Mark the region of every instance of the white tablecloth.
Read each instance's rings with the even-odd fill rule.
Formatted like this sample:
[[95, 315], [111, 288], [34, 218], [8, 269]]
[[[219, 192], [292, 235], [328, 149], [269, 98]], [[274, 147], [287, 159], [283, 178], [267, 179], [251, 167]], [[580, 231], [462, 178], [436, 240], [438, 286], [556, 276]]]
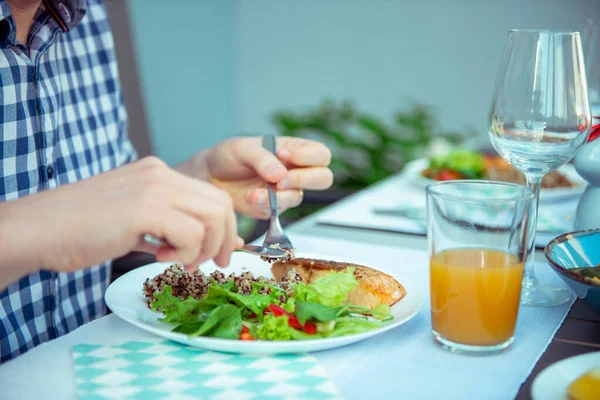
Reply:
[[[343, 227], [351, 227], [421, 235], [426, 235], [426, 227], [425, 222], [402, 217], [374, 214], [373, 209], [393, 209], [399, 206], [425, 209], [425, 193], [424, 189], [410, 182], [409, 178], [401, 174], [390, 178], [363, 190], [321, 211], [316, 215], [315, 220], [319, 223]], [[574, 219], [574, 215], [580, 196], [572, 196], [559, 201], [541, 201], [539, 208], [539, 218], [548, 222], [542, 225], [564, 226], [563, 231], [550, 233], [538, 232], [536, 238], [536, 247], [543, 248], [553, 238], [564, 232], [571, 231]]]
[[[415, 318], [398, 328], [363, 342], [334, 350], [315, 353], [345, 399], [386, 398], [428, 399], [436, 398], [453, 399], [507, 399], [514, 398], [569, 311], [570, 305], [552, 308], [521, 308], [515, 342], [509, 351], [494, 356], [480, 357], [451, 354], [435, 345], [430, 332], [429, 299], [426, 297], [424, 308]], [[75, 399], [75, 387], [71, 351], [73, 345], [84, 343], [115, 345], [129, 341], [150, 339], [152, 335], [121, 320], [113, 314], [88, 324], [65, 336], [41, 346], [0, 367], [0, 399]], [[317, 239], [299, 235], [291, 235], [294, 246], [305, 252], [342, 256], [393, 271], [412, 280], [428, 295], [428, 261], [425, 252], [336, 240]], [[562, 285], [549, 266], [539, 265], [536, 272], [542, 282]]]

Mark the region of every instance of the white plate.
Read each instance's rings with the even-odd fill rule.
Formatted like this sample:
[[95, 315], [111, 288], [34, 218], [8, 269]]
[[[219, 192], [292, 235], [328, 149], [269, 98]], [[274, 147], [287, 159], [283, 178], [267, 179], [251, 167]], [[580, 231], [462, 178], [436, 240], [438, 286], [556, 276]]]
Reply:
[[600, 367], [600, 351], [587, 354], [571, 357], [553, 364], [543, 370], [535, 379], [532, 386], [531, 392], [533, 400], [566, 400], [568, 387], [573, 381], [586, 372], [593, 368]]
[[[127, 322], [159, 336], [191, 346], [217, 351], [252, 354], [267, 354], [309, 352], [330, 349], [354, 343], [384, 332], [403, 324], [415, 316], [422, 308], [424, 295], [418, 288], [405, 278], [373, 265], [369, 266], [387, 273], [397, 279], [406, 289], [407, 295], [390, 309], [394, 319], [378, 329], [342, 337], [295, 341], [245, 341], [203, 337], [190, 338], [183, 333], [171, 332], [172, 326], [157, 320], [161, 315], [148, 309], [142, 290], [143, 282], [148, 278], [152, 278], [166, 269], [172, 263], [154, 263], [133, 270], [119, 278], [108, 287], [105, 296], [106, 303], [112, 312]], [[227, 274], [233, 272], [239, 274], [249, 270], [256, 276], [272, 277], [270, 266], [258, 257], [243, 253], [234, 253], [229, 267], [222, 271]], [[321, 255], [303, 254], [297, 256], [309, 258], [328, 259], [352, 263], [354, 261]], [[206, 274], [218, 269], [212, 262], [207, 262], [200, 267]]]
[[[585, 190], [587, 183], [576, 171], [572, 164], [565, 164], [557, 170], [564, 175], [572, 182], [576, 184], [575, 186], [566, 188], [557, 188], [541, 189], [540, 194], [540, 200], [547, 201], [555, 201], [569, 199], [581, 195]], [[407, 163], [402, 172], [411, 182], [420, 187], [424, 188], [428, 185], [438, 181], [421, 176], [422, 171], [428, 167], [429, 163], [428, 159], [424, 158], [420, 158]]]

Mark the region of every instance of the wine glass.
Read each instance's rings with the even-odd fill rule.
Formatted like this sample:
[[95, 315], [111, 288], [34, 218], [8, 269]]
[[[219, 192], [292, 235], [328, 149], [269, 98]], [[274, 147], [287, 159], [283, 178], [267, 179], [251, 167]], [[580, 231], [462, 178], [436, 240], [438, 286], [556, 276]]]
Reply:
[[567, 288], [542, 287], [538, 283], [533, 269], [538, 204], [542, 177], [570, 161], [586, 141], [592, 124], [580, 36], [578, 32], [559, 32], [540, 30], [513, 30], [509, 33], [496, 81], [489, 119], [489, 133], [493, 146], [500, 155], [525, 175], [527, 184], [534, 194], [528, 232], [528, 253], [522, 287], [521, 304], [540, 306], [553, 306], [566, 303], [573, 297]]

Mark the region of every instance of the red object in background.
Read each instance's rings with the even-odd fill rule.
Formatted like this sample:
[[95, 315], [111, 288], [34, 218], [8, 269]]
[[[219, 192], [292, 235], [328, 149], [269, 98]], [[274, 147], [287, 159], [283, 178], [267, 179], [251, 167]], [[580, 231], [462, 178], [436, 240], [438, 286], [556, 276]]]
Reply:
[[456, 180], [461, 179], [462, 177], [459, 173], [446, 169], [442, 169], [438, 174], [437, 180], [441, 181]]
[[[591, 132], [588, 139], [588, 142], [590, 142], [600, 137], [600, 124], [595, 124], [597, 125], [592, 126]], [[593, 118], [600, 119], [600, 117], [597, 116]]]

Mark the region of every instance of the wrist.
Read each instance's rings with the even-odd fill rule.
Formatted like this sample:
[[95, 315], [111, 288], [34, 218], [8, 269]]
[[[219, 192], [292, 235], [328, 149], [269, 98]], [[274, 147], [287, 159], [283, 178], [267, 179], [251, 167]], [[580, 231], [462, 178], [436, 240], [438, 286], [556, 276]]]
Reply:
[[197, 153], [189, 159], [176, 167], [174, 168], [178, 171], [186, 175], [203, 181], [210, 182], [212, 179], [209, 168], [208, 163], [208, 154], [210, 150], [204, 150]]
[[0, 290], [24, 276], [38, 270], [42, 267], [42, 259], [41, 255], [43, 251], [32, 235], [33, 231], [32, 228], [37, 231], [39, 228], [29, 223], [26, 218], [20, 218], [28, 213], [22, 213], [20, 200], [16, 200], [0, 204], [0, 253], [2, 256], [0, 259]]

